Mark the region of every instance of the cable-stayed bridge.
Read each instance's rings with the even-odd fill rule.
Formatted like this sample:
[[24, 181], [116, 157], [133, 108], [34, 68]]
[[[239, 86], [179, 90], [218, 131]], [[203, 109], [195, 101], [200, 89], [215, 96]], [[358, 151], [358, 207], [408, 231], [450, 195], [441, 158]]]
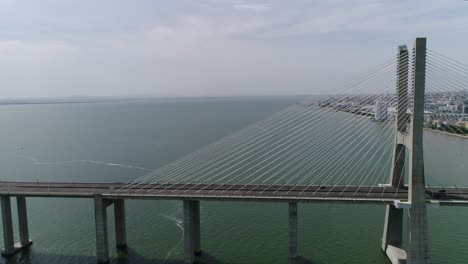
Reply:
[[[225, 201], [239, 200], [252, 201], [289, 202], [289, 262], [294, 263], [297, 258], [297, 202], [372, 203], [386, 205], [385, 223], [382, 241], [382, 249], [393, 263], [429, 263], [427, 217], [427, 206], [468, 206], [468, 186], [432, 186], [426, 183], [423, 149], [425, 145], [424, 133], [446, 133], [463, 139], [463, 145], [468, 146], [467, 127], [462, 125], [468, 123], [468, 65], [426, 48], [426, 38], [417, 38], [413, 50], [400, 46], [396, 57], [355, 78], [327, 96], [314, 96], [305, 99], [201, 149], [130, 182], [120, 183], [1, 182], [0, 189], [5, 248], [4, 255], [11, 255], [30, 244], [26, 208], [26, 197], [85, 197], [94, 198], [98, 262], [109, 262], [106, 207], [113, 205], [115, 210], [116, 241], [119, 248], [126, 248], [125, 199], [172, 199], [184, 201], [184, 226], [186, 263], [203, 261], [200, 233], [200, 201], [212, 200]], [[14, 246], [10, 199], [17, 196], [20, 243]], [[403, 210], [408, 210], [408, 245], [403, 249]]]

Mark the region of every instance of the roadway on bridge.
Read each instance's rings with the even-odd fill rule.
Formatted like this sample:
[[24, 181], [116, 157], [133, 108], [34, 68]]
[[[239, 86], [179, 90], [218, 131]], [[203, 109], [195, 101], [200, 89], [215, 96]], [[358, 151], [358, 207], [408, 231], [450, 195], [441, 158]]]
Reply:
[[[398, 188], [386, 186], [297, 186], [275, 185], [251, 185], [201, 184], [156, 184], [132, 186], [127, 183], [77, 183], [55, 182], [0, 182], [0, 194], [5, 195], [35, 197], [85, 197], [90, 198], [99, 193], [109, 199], [171, 199], [182, 200], [186, 199], [209, 200], [239, 200], [272, 201], [327, 202], [342, 202], [361, 203], [390, 204], [397, 200], [405, 201], [408, 197], [407, 188]], [[468, 188], [446, 187], [427, 187], [426, 193], [428, 202], [444, 205], [468, 205]]]

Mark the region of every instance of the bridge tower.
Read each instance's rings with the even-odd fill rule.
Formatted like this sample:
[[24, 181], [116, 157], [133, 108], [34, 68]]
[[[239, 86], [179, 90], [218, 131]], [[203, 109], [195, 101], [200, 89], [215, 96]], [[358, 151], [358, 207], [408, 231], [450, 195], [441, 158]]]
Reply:
[[[409, 158], [408, 171], [408, 202], [386, 206], [386, 213], [382, 243], [382, 249], [393, 264], [405, 263], [412, 264], [429, 264], [427, 232], [427, 220], [423, 152], [423, 130], [424, 108], [425, 80], [426, 48], [426, 38], [417, 38], [414, 45], [412, 76], [412, 106], [408, 97], [408, 76], [409, 56], [407, 46], [399, 46], [398, 51], [397, 80], [397, 114], [395, 124], [395, 144], [393, 150], [393, 161], [389, 183], [392, 187], [405, 188], [403, 174], [404, 176], [406, 154]], [[406, 206], [408, 210], [408, 245], [406, 253], [402, 248], [403, 234], [403, 210]], [[413, 113], [408, 127], [409, 116], [406, 112], [411, 106]]]
[[[397, 105], [397, 111], [395, 119], [395, 143], [393, 149], [393, 161], [390, 175], [389, 184], [393, 187], [404, 188], [404, 171], [406, 152], [406, 148], [404, 140], [407, 132], [408, 117], [406, 111], [408, 108], [408, 69], [409, 61], [408, 50], [406, 46], [399, 46], [397, 58], [397, 83], [396, 87]], [[393, 263], [391, 264], [397, 264], [399, 260], [406, 259], [406, 253], [402, 250], [403, 216], [403, 209], [398, 208], [394, 205], [387, 205], [383, 236], [382, 241], [382, 249]]]
[[409, 159], [409, 184], [408, 198], [411, 206], [408, 210], [408, 229], [409, 233], [408, 250], [408, 264], [426, 264], [430, 262], [428, 252], [427, 211], [426, 202], [423, 150], [423, 130], [424, 110], [425, 88], [426, 50], [426, 38], [417, 38], [414, 47], [413, 78], [413, 113], [411, 121], [411, 131], [409, 140], [410, 144]]

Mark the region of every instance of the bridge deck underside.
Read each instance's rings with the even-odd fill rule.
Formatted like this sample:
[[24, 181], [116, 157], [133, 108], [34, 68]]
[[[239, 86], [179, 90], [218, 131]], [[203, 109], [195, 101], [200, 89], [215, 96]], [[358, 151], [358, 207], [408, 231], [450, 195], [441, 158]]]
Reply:
[[[0, 194], [5, 195], [36, 197], [92, 197], [96, 194], [101, 194], [109, 199], [167, 199], [232, 200], [281, 201], [320, 202], [341, 202], [390, 204], [397, 200], [403, 201], [408, 198], [407, 188], [397, 188], [386, 186], [313, 186], [257, 185], [231, 185], [209, 184], [157, 184], [133, 186], [129, 186], [125, 183], [80, 183], [40, 182], [0, 182]], [[428, 202], [437, 203], [444, 205], [468, 205], [468, 188], [446, 187], [428, 187], [426, 192]]]

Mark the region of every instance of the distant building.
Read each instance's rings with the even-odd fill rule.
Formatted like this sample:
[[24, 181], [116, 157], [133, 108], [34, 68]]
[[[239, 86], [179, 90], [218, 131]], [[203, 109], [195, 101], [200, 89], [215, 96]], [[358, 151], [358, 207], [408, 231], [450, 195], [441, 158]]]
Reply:
[[450, 113], [457, 112], [457, 105], [453, 105], [447, 104], [439, 107], [439, 111], [444, 112], [448, 112]]
[[468, 129], [468, 122], [462, 121], [458, 122], [455, 124], [460, 127]]
[[425, 122], [429, 123], [432, 122], [433, 118], [432, 117], [432, 113], [428, 111], [424, 111], [424, 122]]
[[382, 99], [377, 99], [375, 103], [374, 110], [374, 114], [375, 120], [379, 121], [383, 121], [387, 120], [388, 116], [387, 110], [388, 106], [388, 102]]
[[397, 107], [393, 106], [391, 106], [387, 108], [387, 118], [391, 119], [395, 119], [397, 114]]

